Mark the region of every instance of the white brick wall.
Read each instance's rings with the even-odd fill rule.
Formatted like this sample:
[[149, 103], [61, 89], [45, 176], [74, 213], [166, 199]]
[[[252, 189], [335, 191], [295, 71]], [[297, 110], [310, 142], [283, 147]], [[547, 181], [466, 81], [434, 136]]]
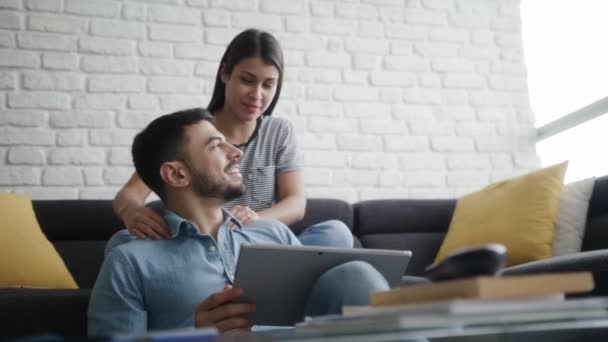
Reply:
[[0, 0], [0, 189], [28, 194], [35, 198], [111, 198], [132, 173], [130, 146], [134, 135], [149, 121], [161, 114], [208, 103], [219, 59], [228, 41], [242, 29], [253, 26], [269, 30], [279, 38], [284, 49], [287, 63], [283, 95], [274, 115], [288, 117], [296, 129], [305, 167], [305, 179], [309, 196], [342, 198], [349, 201], [395, 197], [428, 198], [457, 196], [502, 178], [523, 173], [540, 165], [530, 135], [533, 123], [526, 87], [526, 70], [523, 62], [518, 0], [264, 0], [96, 1], [74, 0]]

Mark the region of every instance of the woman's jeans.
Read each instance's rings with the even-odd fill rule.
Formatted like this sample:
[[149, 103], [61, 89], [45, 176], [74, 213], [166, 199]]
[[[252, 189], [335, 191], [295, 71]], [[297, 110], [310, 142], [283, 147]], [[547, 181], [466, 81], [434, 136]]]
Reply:
[[346, 305], [368, 305], [370, 292], [384, 291], [390, 288], [388, 282], [381, 273], [368, 263], [360, 261], [351, 261], [334, 267], [327, 271], [319, 277], [309, 296], [305, 311], [307, 316], [314, 316], [341, 313], [342, 307]]
[[316, 224], [307, 228], [298, 235], [298, 238], [303, 245], [314, 246], [326, 246], [330, 247], [353, 248], [353, 237], [351, 232], [347, 226], [342, 222], [338, 220], [331, 220]]

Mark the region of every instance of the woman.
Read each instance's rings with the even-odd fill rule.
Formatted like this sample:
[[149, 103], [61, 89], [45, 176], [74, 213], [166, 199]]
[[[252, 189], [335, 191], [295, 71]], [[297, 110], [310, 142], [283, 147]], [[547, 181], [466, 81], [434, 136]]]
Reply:
[[[306, 201], [302, 174], [293, 129], [287, 120], [270, 116], [280, 96], [283, 77], [283, 54], [278, 42], [271, 34], [253, 29], [239, 33], [229, 44], [220, 63], [211, 100], [207, 108], [215, 116], [217, 128], [229, 142], [243, 150], [240, 166], [247, 188], [245, 195], [229, 203], [226, 207], [241, 223], [246, 224], [261, 218], [274, 218], [288, 225], [298, 221], [304, 216]], [[169, 238], [169, 228], [162, 218], [153, 210], [144, 206], [145, 199], [151, 191], [135, 173], [117, 195], [113, 202], [114, 211], [126, 225], [129, 232], [136, 237], [157, 239]], [[323, 245], [339, 247], [353, 247], [352, 235], [344, 223], [333, 219], [308, 228], [298, 237], [304, 245]]]

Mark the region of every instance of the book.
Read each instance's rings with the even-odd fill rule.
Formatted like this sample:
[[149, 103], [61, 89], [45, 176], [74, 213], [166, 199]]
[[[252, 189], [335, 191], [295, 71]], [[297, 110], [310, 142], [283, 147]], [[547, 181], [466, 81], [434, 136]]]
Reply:
[[142, 342], [147, 341], [170, 342], [190, 342], [215, 341], [219, 335], [219, 333], [217, 329], [213, 327], [207, 328], [179, 328], [173, 329], [152, 331], [142, 334], [120, 334], [111, 336], [107, 341], [112, 342]]
[[569, 273], [558, 273], [493, 277], [476, 277], [426, 284], [408, 287], [400, 287], [370, 294], [370, 304], [376, 306], [428, 302], [461, 298], [466, 299], [497, 299], [527, 297], [533, 297], [586, 292], [591, 291], [594, 285], [592, 276], [590, 272], [571, 272]]
[[447, 314], [452, 315], [521, 312], [543, 310], [549, 310], [556, 307], [563, 307], [565, 298], [564, 295], [553, 295], [541, 297], [508, 299], [454, 299], [432, 302], [376, 306], [370, 305], [347, 305], [342, 307], [342, 314], [346, 316], [368, 315], [377, 314], [394, 313], [402, 315], [409, 314], [415, 315], [428, 314]]

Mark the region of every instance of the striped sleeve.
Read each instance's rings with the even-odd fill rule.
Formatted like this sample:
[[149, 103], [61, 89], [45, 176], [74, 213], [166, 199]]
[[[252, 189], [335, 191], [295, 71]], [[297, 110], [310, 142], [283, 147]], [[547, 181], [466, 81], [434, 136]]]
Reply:
[[279, 144], [276, 157], [276, 174], [278, 175], [289, 172], [302, 170], [301, 163], [301, 156], [297, 145], [297, 141], [294, 130], [290, 122], [286, 120], [280, 120], [281, 122], [279, 134]]

